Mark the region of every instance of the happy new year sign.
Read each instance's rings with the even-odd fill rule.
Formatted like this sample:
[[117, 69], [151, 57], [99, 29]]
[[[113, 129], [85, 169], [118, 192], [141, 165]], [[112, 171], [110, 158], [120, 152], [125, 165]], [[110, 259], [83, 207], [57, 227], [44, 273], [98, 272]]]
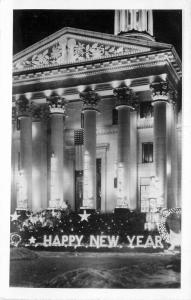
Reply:
[[[119, 238], [119, 236], [109, 235], [90, 235], [88, 240], [88, 244], [84, 242], [85, 238], [83, 235], [61, 235], [63, 236], [55, 235], [56, 236], [50, 235], [44, 235], [43, 238], [43, 246], [46, 247], [73, 247], [75, 248], [80, 247], [84, 247], [85, 243], [87, 247], [100, 248], [106, 248], [104, 247], [111, 248], [118, 247], [120, 243]], [[153, 236], [149, 235], [148, 236], [140, 235], [135, 235], [131, 236], [127, 235], [126, 240], [125, 247], [134, 248], [155, 248], [153, 249], [159, 248], [163, 248], [162, 240], [160, 235]]]

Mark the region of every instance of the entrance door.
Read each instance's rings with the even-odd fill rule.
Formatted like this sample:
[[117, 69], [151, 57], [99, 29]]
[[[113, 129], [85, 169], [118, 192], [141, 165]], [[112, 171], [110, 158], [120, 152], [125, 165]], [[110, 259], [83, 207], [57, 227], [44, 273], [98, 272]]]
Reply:
[[[83, 171], [75, 171], [75, 207], [77, 211], [79, 210], [82, 205], [83, 207]], [[97, 158], [96, 161], [96, 188], [97, 192], [96, 199], [96, 208], [97, 210], [101, 210], [101, 179], [102, 181], [101, 174], [101, 167], [102, 167], [101, 163], [102, 159], [101, 158]]]

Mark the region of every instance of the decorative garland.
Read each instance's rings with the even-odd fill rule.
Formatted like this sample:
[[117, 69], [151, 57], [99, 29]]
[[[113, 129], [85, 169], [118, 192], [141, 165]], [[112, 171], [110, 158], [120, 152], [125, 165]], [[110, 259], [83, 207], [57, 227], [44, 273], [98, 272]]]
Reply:
[[174, 208], [170, 209], [163, 209], [161, 212], [161, 220], [158, 227], [158, 230], [162, 238], [166, 243], [170, 243], [170, 235], [166, 227], [166, 225], [167, 217], [168, 217], [172, 214], [177, 213], [175, 214], [180, 215], [181, 213], [181, 208]]

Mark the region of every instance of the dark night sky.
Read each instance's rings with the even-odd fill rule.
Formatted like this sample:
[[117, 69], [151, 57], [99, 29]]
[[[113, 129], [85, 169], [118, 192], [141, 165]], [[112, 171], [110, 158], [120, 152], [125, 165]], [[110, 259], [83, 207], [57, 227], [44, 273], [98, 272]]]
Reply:
[[[13, 18], [13, 53], [15, 54], [20, 51], [46, 37], [64, 27], [71, 27], [95, 31], [100, 32], [113, 34], [114, 30], [114, 10], [39, 10], [14, 10]], [[182, 50], [182, 16], [180, 10], [154, 10], [153, 17], [154, 15], [154, 35], [157, 41], [173, 44], [181, 58]]]

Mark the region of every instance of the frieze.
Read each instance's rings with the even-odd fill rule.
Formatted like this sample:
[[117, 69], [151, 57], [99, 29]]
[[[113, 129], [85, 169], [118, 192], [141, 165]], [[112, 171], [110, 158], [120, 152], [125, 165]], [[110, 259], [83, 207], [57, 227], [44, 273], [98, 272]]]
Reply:
[[119, 45], [114, 45], [95, 41], [91, 42], [87, 40], [79, 40], [75, 38], [68, 38], [64, 36], [57, 40], [55, 44], [46, 49], [40, 51], [25, 59], [21, 59], [15, 62], [13, 66], [14, 71], [24, 70], [30, 68], [37, 68], [47, 66], [53, 66], [76, 62], [79, 62], [89, 60], [94, 60], [106, 57], [115, 56], [125, 54], [133, 54], [138, 52], [149, 51], [143, 47], [138, 47]]

